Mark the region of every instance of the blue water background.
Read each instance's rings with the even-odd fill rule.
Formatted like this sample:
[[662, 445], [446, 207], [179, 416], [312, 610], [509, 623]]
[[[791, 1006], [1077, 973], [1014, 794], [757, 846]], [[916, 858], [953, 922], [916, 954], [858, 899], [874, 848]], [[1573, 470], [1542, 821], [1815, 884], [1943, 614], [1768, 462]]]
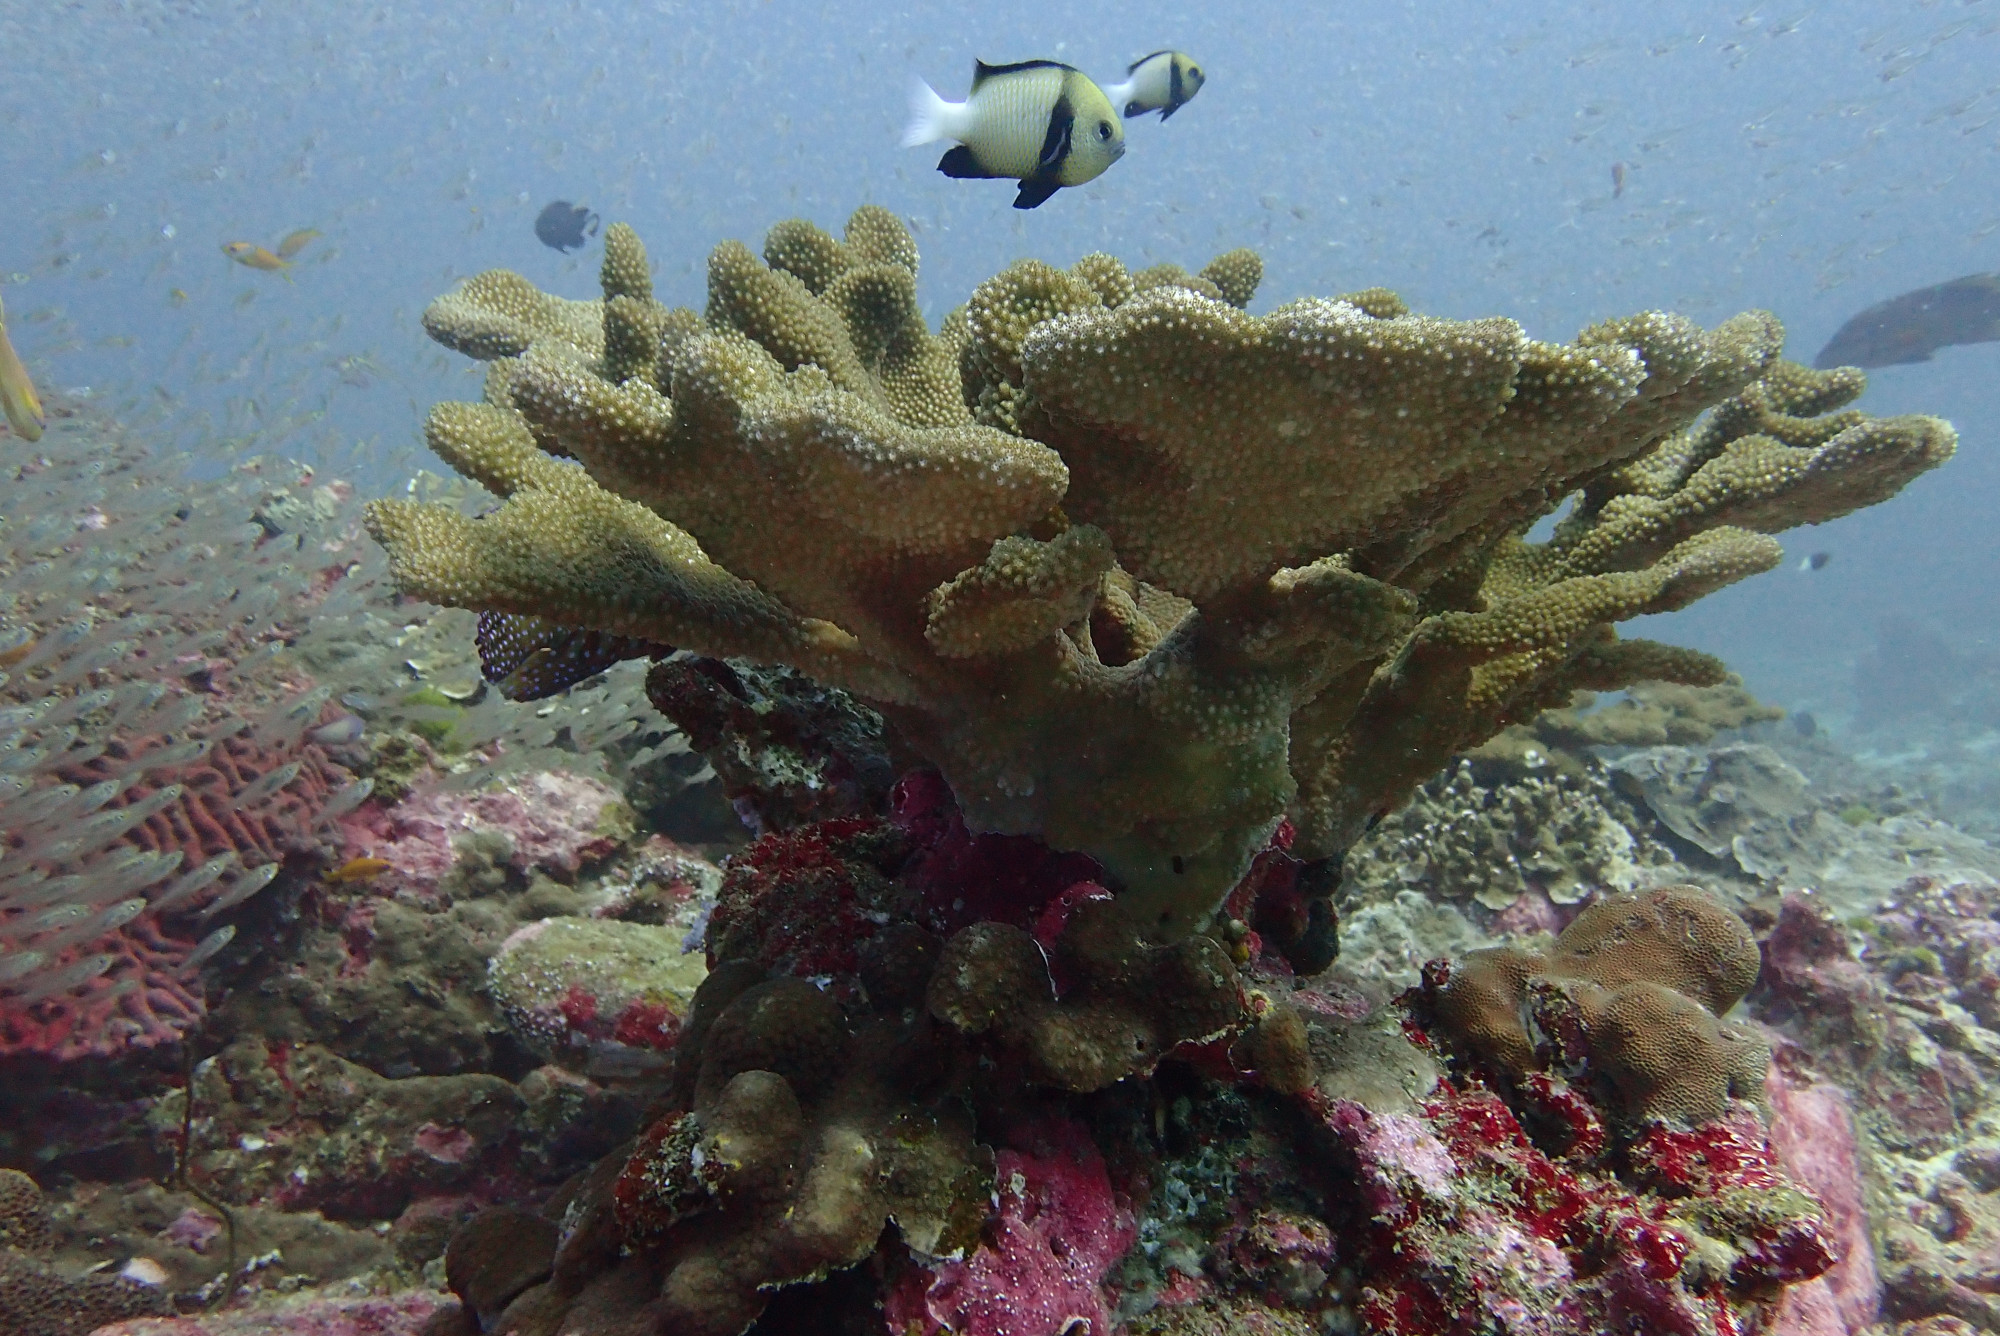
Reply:
[[[1537, 337], [1565, 340], [1594, 320], [1664, 306], [1710, 324], [1749, 306], [1779, 312], [1803, 361], [1861, 305], [2000, 262], [2000, 0], [1735, 6], [1597, 4], [1143, 4], [986, 6], [299, 0], [263, 4], [0, 0], [0, 277], [16, 343], [44, 382], [97, 395], [166, 445], [222, 454], [285, 453], [383, 490], [425, 463], [419, 422], [433, 400], [477, 397], [479, 368], [426, 342], [417, 321], [425, 301], [462, 276], [505, 265], [565, 295], [594, 296], [597, 249], [562, 257], [535, 242], [531, 220], [551, 197], [570, 197], [638, 227], [656, 262], [660, 297], [700, 307], [707, 249], [799, 214], [836, 230], [854, 205], [875, 201], [909, 218], [925, 256], [920, 290], [933, 321], [1006, 261], [1032, 255], [1062, 264], [1092, 250], [1191, 266], [1246, 243], [1265, 256], [1259, 310], [1295, 296], [1388, 284], [1427, 313], [1516, 316]], [[1772, 700], [1838, 712], [1854, 660], [1886, 614], [1911, 614], [1964, 646], [1986, 644], [1996, 621], [1995, 428], [2000, 422], [2000, 344], [1876, 374], [1866, 407], [1951, 416], [1964, 434], [1961, 458], [1885, 507], [1786, 540], [1793, 554], [1832, 552], [1823, 572], [1776, 571], [1639, 631], [1723, 652]], [[1192, 51], [1211, 72], [1207, 90], [1171, 123], [1132, 122], [1128, 157], [1099, 181], [1024, 215], [1004, 183], [949, 182], [931, 169], [938, 151], [897, 147], [912, 78], [960, 97], [972, 61], [1057, 56], [1109, 81], [1128, 60], [1162, 45]], [[298, 226], [322, 230], [289, 282], [230, 264], [221, 242], [274, 242]], [[1613, 163], [1627, 164], [1623, 197], [1613, 198]]]

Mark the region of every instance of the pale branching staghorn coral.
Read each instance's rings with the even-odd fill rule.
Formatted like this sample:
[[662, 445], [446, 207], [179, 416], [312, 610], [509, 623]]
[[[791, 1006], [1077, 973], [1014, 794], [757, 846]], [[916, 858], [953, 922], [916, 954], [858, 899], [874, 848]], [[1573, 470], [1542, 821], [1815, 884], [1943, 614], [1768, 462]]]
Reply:
[[[1955, 436], [1939, 419], [1832, 412], [1863, 388], [1858, 372], [1814, 372], [1781, 361], [1777, 321], [1744, 314], [1710, 331], [1658, 312], [1594, 326], [1569, 346], [1536, 342], [1505, 318], [1463, 322], [1413, 315], [1382, 289], [1246, 313], [1262, 267], [1251, 252], [1230, 252], [1198, 275], [1089, 255], [1067, 271], [1025, 261], [986, 281], [934, 336], [917, 311], [915, 245], [894, 218], [871, 206], [837, 240], [800, 221], [773, 229], [762, 261], [732, 242], [712, 254], [705, 316], [654, 301], [643, 250], [629, 227], [608, 230], [601, 304], [552, 299], [510, 274], [484, 274], [432, 305], [425, 325], [439, 341], [494, 363], [484, 404], [440, 404], [428, 423], [433, 449], [506, 502], [489, 516], [385, 500], [369, 512], [403, 589], [422, 598], [714, 654], [788, 663], [874, 703], [910, 745], [944, 771], [971, 824], [1091, 853], [1118, 882], [1117, 909], [1146, 937], [1172, 940], [1198, 928], [1286, 814], [1307, 857], [1335, 854], [1449, 757], [1582, 688], [1615, 689], [1638, 679], [1714, 682], [1723, 669], [1707, 656], [1613, 635], [1618, 620], [1677, 608], [1779, 560], [1771, 532], [1875, 503], [1951, 455]], [[1527, 529], [1575, 495], [1550, 542], [1526, 543]]]

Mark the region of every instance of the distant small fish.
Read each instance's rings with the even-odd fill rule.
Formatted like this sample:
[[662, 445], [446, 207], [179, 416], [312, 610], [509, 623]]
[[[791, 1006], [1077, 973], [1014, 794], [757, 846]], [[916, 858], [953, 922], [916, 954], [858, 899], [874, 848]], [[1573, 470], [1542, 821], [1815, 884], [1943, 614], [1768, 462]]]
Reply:
[[352, 714], [346, 714], [331, 722], [313, 730], [310, 736], [317, 742], [327, 745], [340, 745], [354, 742], [362, 736], [365, 730], [364, 721]]
[[1824, 551], [1816, 551], [1801, 559], [1798, 568], [1801, 572], [1809, 572], [1818, 571], [1825, 568], [1831, 559], [1831, 553]]
[[171, 289], [168, 295], [170, 304], [173, 308], [179, 308], [185, 305], [189, 299], [189, 294], [184, 290], [176, 287]]
[[1036, 60], [994, 67], [978, 60], [966, 102], [949, 103], [921, 80], [912, 91], [910, 122], [903, 138], [905, 148], [947, 139], [959, 142], [940, 159], [937, 170], [954, 179], [1014, 179], [1020, 182], [1013, 208], [1032, 209], [1047, 201], [1059, 188], [1080, 186], [1098, 177], [1125, 153], [1125, 137], [1116, 109], [1103, 91], [1078, 69], [1054, 61]]
[[1612, 199], [1621, 198], [1625, 188], [1628, 169], [1626, 164], [1622, 161], [1616, 161], [1610, 166], [1613, 191]]
[[1977, 273], [1909, 292], [1866, 308], [1843, 324], [1814, 360], [1814, 366], [1823, 370], [1845, 365], [1871, 368], [1929, 361], [1939, 347], [2000, 340], [2000, 273]]
[[280, 258], [288, 260], [299, 253], [313, 240], [322, 235], [318, 230], [308, 228], [293, 231], [281, 239], [275, 249], [276, 255]]
[[393, 865], [387, 860], [370, 856], [364, 856], [351, 859], [326, 874], [324, 880], [340, 884], [348, 884], [368, 881], [389, 870]]
[[1114, 107], [1119, 108], [1126, 119], [1158, 111], [1163, 122], [1196, 95], [1206, 82], [1205, 72], [1189, 56], [1177, 51], [1163, 50], [1154, 52], [1128, 66], [1124, 83], [1105, 86], [1103, 91]]
[[559, 199], [548, 204], [537, 217], [534, 227], [536, 235], [543, 244], [562, 252], [579, 249], [586, 244], [586, 236], [596, 236], [600, 217], [583, 205], [572, 205], [569, 201]]
[[290, 262], [262, 247], [245, 241], [223, 243], [222, 250], [234, 261], [245, 266], [262, 271], [280, 273], [290, 281]]
[[31, 443], [41, 438], [46, 424], [46, 417], [31, 378], [12, 345], [6, 331], [4, 305], [0, 303], [0, 406], [13, 432]]
[[1818, 732], [1818, 726], [1815, 718], [1810, 712], [1801, 710], [1793, 713], [1790, 717], [1790, 721], [1795, 732], [1800, 738], [1811, 738]]

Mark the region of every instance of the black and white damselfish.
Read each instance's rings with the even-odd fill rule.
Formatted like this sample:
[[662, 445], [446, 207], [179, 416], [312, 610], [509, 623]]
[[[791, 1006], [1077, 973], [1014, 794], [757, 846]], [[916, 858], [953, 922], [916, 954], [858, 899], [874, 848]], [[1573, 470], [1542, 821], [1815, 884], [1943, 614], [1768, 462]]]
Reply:
[[977, 62], [966, 102], [949, 103], [921, 80], [912, 91], [911, 119], [903, 140], [905, 148], [950, 138], [958, 143], [939, 160], [938, 171], [952, 178], [1013, 178], [1021, 183], [1013, 207], [1032, 210], [1061, 188], [1079, 186], [1098, 177], [1125, 152], [1125, 136], [1116, 109], [1103, 90], [1079, 70], [1056, 61], [1037, 60], [997, 66]]
[[1207, 79], [1203, 70], [1192, 58], [1178, 51], [1163, 50], [1152, 53], [1131, 64], [1122, 83], [1106, 86], [1104, 92], [1126, 119], [1158, 111], [1163, 122], [1198, 93]]

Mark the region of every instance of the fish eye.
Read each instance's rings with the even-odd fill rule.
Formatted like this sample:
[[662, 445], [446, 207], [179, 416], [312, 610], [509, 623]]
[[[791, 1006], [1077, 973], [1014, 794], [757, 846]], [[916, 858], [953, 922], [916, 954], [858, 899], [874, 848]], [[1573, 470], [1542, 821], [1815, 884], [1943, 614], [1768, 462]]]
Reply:
[[1101, 141], [1108, 141], [1112, 138], [1113, 128], [1110, 122], [1101, 120], [1098, 129], [1098, 134]]
[[1199, 66], [1190, 66], [1188, 72], [1191, 77], [1198, 80], [1204, 77], [1202, 72]]

